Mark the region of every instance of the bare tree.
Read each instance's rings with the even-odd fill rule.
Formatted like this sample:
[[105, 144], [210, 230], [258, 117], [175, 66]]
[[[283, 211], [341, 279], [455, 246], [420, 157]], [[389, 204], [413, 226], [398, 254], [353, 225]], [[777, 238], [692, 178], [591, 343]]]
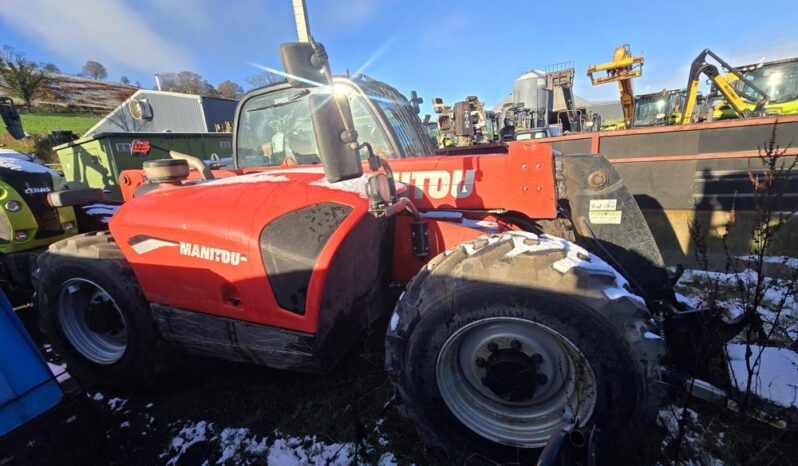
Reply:
[[42, 68], [45, 72], [53, 74], [57, 73], [61, 73], [61, 71], [57, 65], [50, 63], [45, 63], [41, 65]]
[[89, 77], [96, 80], [103, 79], [107, 77], [107, 72], [104, 66], [100, 63], [96, 61], [89, 60], [83, 65], [82, 69], [82, 73]]
[[13, 48], [6, 45], [0, 54], [0, 87], [15, 96], [20, 98], [24, 101], [27, 108], [30, 112], [33, 99], [42, 91], [47, 79], [47, 72], [39, 65], [25, 58], [23, 53], [17, 51]]
[[239, 84], [234, 82], [230, 80], [226, 80], [218, 84], [216, 89], [219, 94], [223, 97], [231, 99], [237, 99], [241, 97], [244, 93], [244, 89]]
[[126, 75], [122, 75], [124, 76], [121, 76], [119, 82], [124, 85], [130, 85], [130, 81], [128, 77]]
[[161, 89], [165, 91], [207, 96], [214, 96], [218, 95], [217, 90], [197, 73], [189, 71], [183, 71], [176, 73], [164, 73], [160, 74], [161, 85]]
[[274, 73], [264, 70], [257, 74], [249, 76], [245, 79], [246, 83], [250, 86], [248, 90], [264, 87], [274, 83], [284, 81], [284, 78]]

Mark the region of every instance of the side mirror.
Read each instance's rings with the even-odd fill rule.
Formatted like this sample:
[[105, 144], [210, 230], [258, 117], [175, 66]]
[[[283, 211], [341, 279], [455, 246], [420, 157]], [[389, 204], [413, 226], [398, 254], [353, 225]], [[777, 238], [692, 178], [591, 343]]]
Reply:
[[[312, 94], [308, 95], [315, 140], [319, 157], [323, 165], [327, 180], [332, 183], [359, 177], [363, 175], [362, 166], [358, 151], [342, 140], [342, 135], [346, 133], [345, 118], [351, 125], [352, 119], [351, 111], [347, 98], [333, 94]], [[337, 105], [333, 99], [337, 100]]]
[[325, 66], [327, 57], [322, 44], [318, 43], [316, 45], [321, 52], [319, 54], [312, 44], [307, 42], [291, 42], [280, 45], [280, 55], [282, 64], [285, 71], [288, 76], [287, 79], [290, 85], [297, 88], [303, 88], [314, 87], [327, 82], [327, 78], [323, 75], [323, 70]]
[[0, 115], [7, 130], [15, 139], [21, 139], [25, 137], [25, 135], [19, 113], [12, 99], [1, 95], [0, 100]]

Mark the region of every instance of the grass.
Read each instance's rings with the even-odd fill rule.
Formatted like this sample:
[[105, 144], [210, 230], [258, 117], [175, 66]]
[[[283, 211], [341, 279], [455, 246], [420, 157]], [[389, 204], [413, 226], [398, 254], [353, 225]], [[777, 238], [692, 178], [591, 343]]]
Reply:
[[69, 130], [80, 136], [97, 123], [101, 117], [95, 115], [81, 114], [37, 113], [20, 113], [24, 130], [31, 135], [21, 140], [14, 140], [4, 129], [0, 129], [0, 147], [27, 153], [34, 154], [49, 163], [58, 162], [51, 148], [51, 144], [45, 136], [52, 130]]
[[46, 135], [49, 131], [59, 129], [70, 130], [79, 135], [81, 135], [97, 123], [102, 118], [96, 115], [80, 114], [35, 113], [22, 113], [21, 118], [25, 131], [31, 134]]
[[[439, 453], [424, 448], [411, 422], [400, 415], [392, 402], [392, 387], [383, 369], [384, 335], [387, 322], [380, 321], [374, 330], [365, 334], [329, 375], [311, 375], [203, 358], [185, 357], [170, 375], [147, 389], [98, 387], [103, 399], [99, 402], [84, 398], [96, 417], [90, 435], [103, 448], [95, 454], [98, 464], [122, 465], [133, 464], [163, 464], [168, 460], [162, 456], [182, 427], [203, 420], [218, 427], [247, 428], [254, 437], [273, 438], [277, 430], [280, 435], [302, 437], [313, 434], [326, 443], [352, 442], [370, 444], [375, 450], [371, 452], [361, 451], [360, 462], [374, 465], [382, 454], [390, 451], [401, 466], [413, 463], [428, 466], [449, 464]], [[218, 440], [197, 443], [177, 462], [176, 466], [216, 462], [220, 454]], [[126, 400], [122, 409], [108, 409], [108, 401], [116, 397]], [[262, 458], [244, 456], [237, 464], [263, 464]], [[376, 428], [389, 444], [382, 446], [375, 436]], [[55, 362], [61, 361], [47, 348], [44, 353]], [[66, 454], [60, 461], [78, 460]]]

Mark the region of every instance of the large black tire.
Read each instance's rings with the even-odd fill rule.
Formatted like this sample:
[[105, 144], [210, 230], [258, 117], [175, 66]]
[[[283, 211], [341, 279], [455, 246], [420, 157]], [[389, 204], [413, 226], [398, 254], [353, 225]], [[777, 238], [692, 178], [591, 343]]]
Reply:
[[[149, 304], [144, 297], [132, 270], [110, 234], [106, 232], [94, 232], [73, 237], [50, 245], [49, 250], [40, 256], [35, 276], [36, 292], [36, 303], [40, 316], [40, 326], [57, 352], [64, 358], [70, 372], [84, 385], [123, 385], [148, 386], [171, 368], [174, 359], [168, 345], [160, 336], [151, 316]], [[114, 337], [109, 351], [89, 352], [95, 359], [87, 356], [86, 343], [78, 344], [68, 336], [63, 323], [68, 320], [83, 329], [93, 327], [85, 323], [92, 319], [94, 328], [102, 327], [96, 334], [105, 333]], [[95, 297], [88, 301], [100, 304], [86, 305], [82, 294], [93, 292]], [[95, 306], [93, 317], [79, 318], [90, 315], [86, 309]], [[106, 351], [106, 345], [100, 343], [99, 347]], [[97, 345], [96, 340], [89, 339], [92, 345]]]
[[[587, 419], [580, 419], [581, 429], [586, 432], [594, 425], [601, 429], [599, 452], [608, 453], [610, 445], [631, 440], [631, 435], [653, 419], [657, 402], [650, 394], [650, 384], [659, 378], [659, 363], [666, 353], [664, 341], [653, 333], [653, 323], [642, 299], [626, 291], [626, 281], [604, 262], [575, 244], [559, 238], [518, 232], [479, 238], [436, 257], [411, 281], [396, 307], [386, 338], [386, 363], [401, 411], [414, 421], [420, 436], [429, 446], [444, 448], [455, 462], [462, 462], [475, 455], [500, 463], [534, 460], [550, 435], [564, 427], [566, 421], [552, 421], [535, 431], [534, 422], [523, 426], [532, 430], [515, 439], [490, 426], [502, 409], [518, 409], [513, 403], [528, 403], [531, 411], [559, 399], [553, 393], [568, 393], [565, 388], [547, 394], [546, 383], [572, 383], [573, 393], [584, 393], [583, 410]], [[491, 372], [471, 372], [486, 375], [480, 382], [489, 395], [483, 396], [477, 383], [473, 389], [441, 388], [439, 380], [449, 387], [469, 386], [468, 371], [490, 370], [492, 354], [513, 355], [510, 345], [523, 351], [535, 337], [550, 345], [549, 335], [565, 349], [565, 354], [587, 363], [574, 364], [571, 376], [556, 377], [565, 373], [561, 358], [553, 379], [523, 379], [509, 392], [496, 391]], [[492, 349], [471, 368], [457, 369], [471, 361], [466, 345], [506, 328], [519, 329], [531, 338], [521, 342], [498, 338]], [[463, 400], [475, 400], [497, 409], [481, 417], [479, 409], [462, 409]], [[531, 385], [541, 392], [539, 400], [523, 390]], [[545, 373], [545, 361], [539, 362], [531, 372]], [[507, 429], [514, 429], [518, 418], [509, 420]], [[515, 359], [527, 365], [524, 354]], [[450, 404], [458, 408], [460, 415], [454, 413]]]

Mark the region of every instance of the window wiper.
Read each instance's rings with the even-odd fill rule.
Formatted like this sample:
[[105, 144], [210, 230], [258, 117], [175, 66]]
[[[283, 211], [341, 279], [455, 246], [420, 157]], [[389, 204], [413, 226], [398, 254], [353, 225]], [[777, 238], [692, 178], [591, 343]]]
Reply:
[[262, 110], [279, 107], [295, 102], [306, 95], [310, 93], [310, 90], [305, 89], [298, 92], [292, 96], [283, 101], [279, 102], [275, 102], [268, 105], [246, 110], [249, 112], [259, 111]]

